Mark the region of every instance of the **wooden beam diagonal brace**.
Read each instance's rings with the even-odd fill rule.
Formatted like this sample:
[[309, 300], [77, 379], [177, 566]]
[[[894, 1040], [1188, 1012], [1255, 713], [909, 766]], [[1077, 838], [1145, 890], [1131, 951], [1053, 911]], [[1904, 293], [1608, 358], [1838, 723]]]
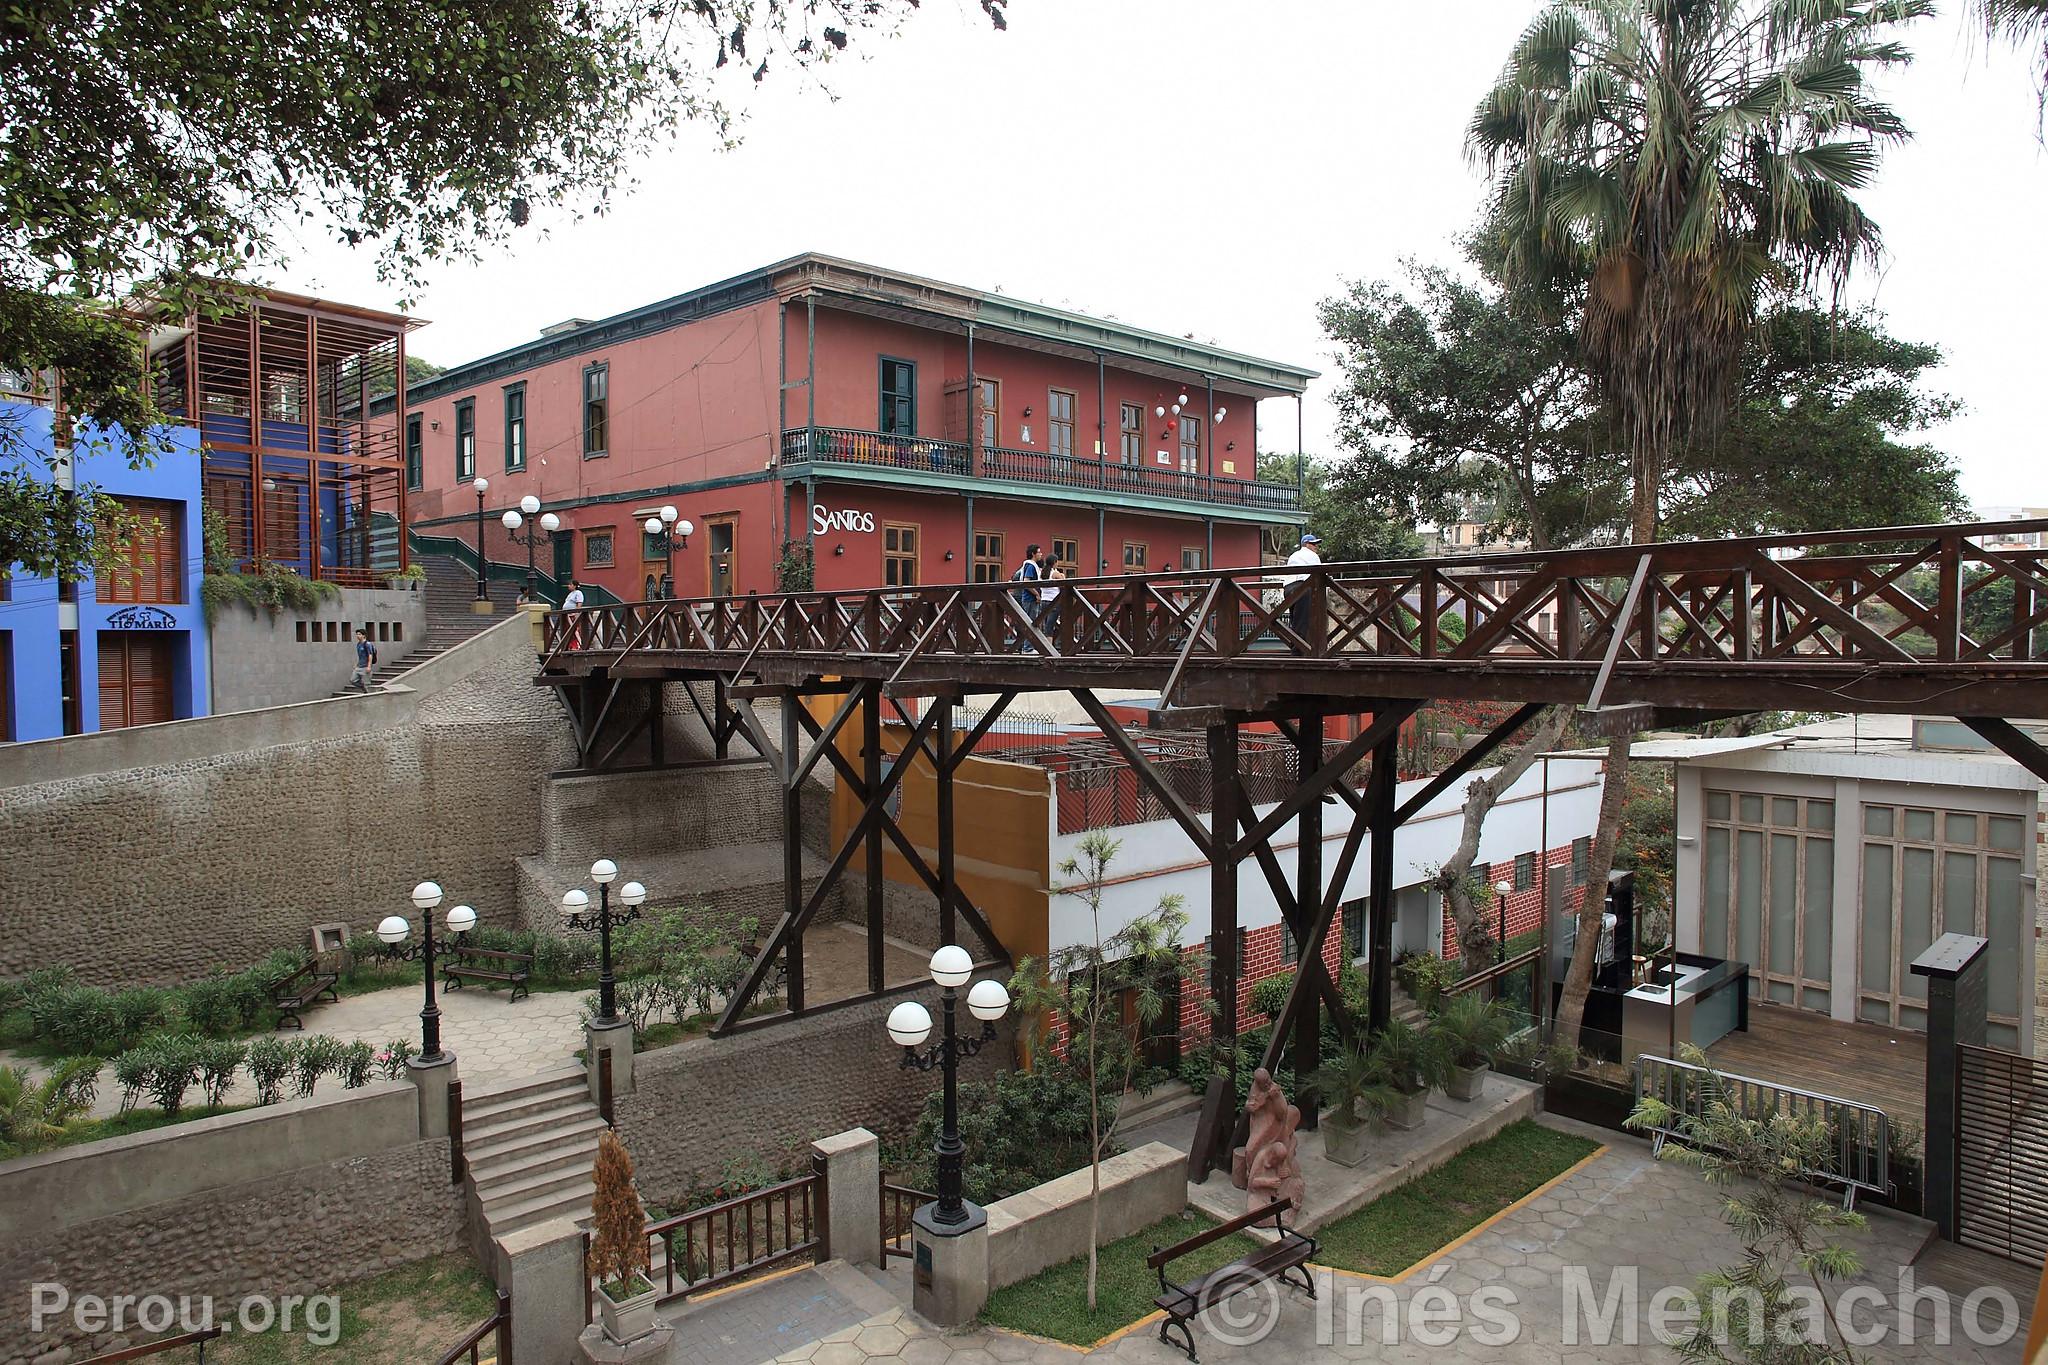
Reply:
[[[728, 1028], [740, 1017], [762, 985], [775, 958], [795, 939], [799, 940], [857, 852], [864, 846], [870, 830], [886, 819], [886, 803], [896, 789], [909, 765], [900, 763], [892, 766], [873, 793], [869, 793], [860, 817], [800, 910], [785, 913], [767, 944], [756, 957], [745, 979], [734, 993], [717, 1025], [718, 1032]], [[781, 703], [804, 714], [793, 693]], [[929, 715], [920, 727], [928, 731], [934, 717]]]
[[[1546, 708], [1540, 702], [1524, 705], [1455, 760], [1398, 808], [1395, 817], [1396, 826], [1404, 824], [1433, 800], [1483, 761]], [[1358, 808], [1365, 806], [1362, 797]]]
[[1260, 843], [1268, 841], [1279, 828], [1292, 819], [1311, 801], [1318, 800], [1371, 748], [1398, 732], [1399, 727], [1421, 707], [1421, 701], [1405, 701], [1396, 703], [1383, 703], [1369, 726], [1346, 743], [1343, 748], [1245, 834], [1239, 855]]
[[1188, 807], [1131, 740], [1123, 728], [1089, 688], [1075, 688], [1071, 693], [1103, 735], [1129, 764], [1137, 775], [1159, 798], [1169, 813], [1205, 856], [1210, 855], [1214, 846], [1210, 830]]

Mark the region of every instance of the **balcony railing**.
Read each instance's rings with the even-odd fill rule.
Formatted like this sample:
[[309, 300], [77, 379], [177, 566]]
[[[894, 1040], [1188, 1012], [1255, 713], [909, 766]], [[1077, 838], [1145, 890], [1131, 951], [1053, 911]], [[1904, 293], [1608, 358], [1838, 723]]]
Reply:
[[822, 463], [873, 465], [960, 476], [978, 475], [986, 479], [1148, 496], [1282, 512], [1298, 511], [1301, 502], [1296, 486], [1104, 462], [1040, 451], [991, 448], [981, 451], [981, 468], [976, 471], [973, 451], [963, 443], [834, 428], [797, 428], [784, 432], [781, 457], [785, 464]]

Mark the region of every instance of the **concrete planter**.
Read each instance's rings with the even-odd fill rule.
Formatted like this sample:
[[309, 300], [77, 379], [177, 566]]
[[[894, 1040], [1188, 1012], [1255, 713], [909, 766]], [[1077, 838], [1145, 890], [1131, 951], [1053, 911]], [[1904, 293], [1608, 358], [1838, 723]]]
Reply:
[[655, 1312], [659, 1289], [643, 1278], [638, 1281], [647, 1285], [645, 1291], [622, 1300], [616, 1300], [602, 1287], [596, 1295], [600, 1324], [606, 1339], [614, 1344], [627, 1345], [652, 1332], [657, 1325]]
[[1445, 1087], [1446, 1094], [1454, 1100], [1468, 1102], [1477, 1099], [1481, 1093], [1485, 1076], [1490, 1068], [1486, 1063], [1471, 1067], [1454, 1066]]
[[1425, 1120], [1428, 1091], [1425, 1087], [1412, 1093], [1399, 1092], [1397, 1099], [1382, 1118], [1387, 1126], [1406, 1131], [1420, 1128]]
[[1321, 1126], [1324, 1154], [1331, 1162], [1348, 1167], [1357, 1167], [1366, 1160], [1371, 1125], [1331, 1110], [1323, 1116]]

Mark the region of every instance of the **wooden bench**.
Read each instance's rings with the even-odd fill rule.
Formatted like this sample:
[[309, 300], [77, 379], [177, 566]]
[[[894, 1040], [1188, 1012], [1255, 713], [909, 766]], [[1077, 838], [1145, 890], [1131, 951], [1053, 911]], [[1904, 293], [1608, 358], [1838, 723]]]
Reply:
[[534, 960], [534, 954], [465, 947], [448, 949], [450, 959], [442, 967], [443, 982], [450, 989], [459, 989], [465, 980], [508, 983], [512, 988], [508, 1004], [530, 994], [528, 984]]
[[280, 1012], [277, 1027], [282, 1030], [288, 1020], [293, 1028], [303, 1031], [302, 1011], [316, 1002], [323, 996], [330, 1001], [337, 1000], [336, 987], [338, 973], [322, 970], [317, 960], [309, 960], [293, 972], [274, 983], [270, 989], [271, 1004]]
[[[1292, 1207], [1292, 1200], [1278, 1200], [1163, 1249], [1155, 1247], [1145, 1264], [1156, 1272], [1162, 1292], [1153, 1301], [1164, 1313], [1158, 1334], [1162, 1343], [1180, 1346], [1190, 1362], [1198, 1361], [1190, 1328], [1194, 1318], [1237, 1292], [1261, 1283], [1299, 1283], [1314, 1299], [1317, 1290], [1305, 1266], [1319, 1246], [1313, 1238], [1285, 1226], [1281, 1216]], [[1269, 1219], [1279, 1240], [1193, 1280], [1178, 1285], [1169, 1280], [1166, 1268], [1170, 1262]], [[1168, 1333], [1177, 1329], [1182, 1339], [1176, 1343]], [[1298, 1281], [1288, 1279], [1289, 1271], [1299, 1276]]]

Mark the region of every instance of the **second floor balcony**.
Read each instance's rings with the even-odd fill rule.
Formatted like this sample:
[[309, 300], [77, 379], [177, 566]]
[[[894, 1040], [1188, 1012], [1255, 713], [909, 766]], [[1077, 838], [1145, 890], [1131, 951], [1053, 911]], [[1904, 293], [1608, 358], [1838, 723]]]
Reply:
[[1223, 507], [1292, 516], [1302, 508], [1297, 486], [1136, 465], [1044, 451], [971, 446], [967, 443], [838, 428], [793, 428], [782, 433], [781, 462], [784, 467], [851, 467], [896, 469], [944, 479], [1024, 485], [1044, 491], [1070, 490], [1164, 500], [1198, 506]]

